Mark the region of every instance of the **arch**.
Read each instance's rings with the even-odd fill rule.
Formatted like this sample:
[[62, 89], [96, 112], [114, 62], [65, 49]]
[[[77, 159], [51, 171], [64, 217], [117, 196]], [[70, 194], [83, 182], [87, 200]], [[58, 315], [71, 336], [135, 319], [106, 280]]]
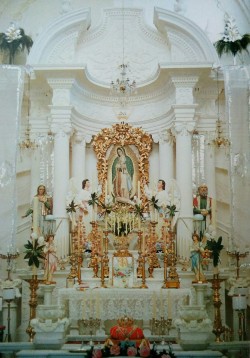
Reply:
[[[194, 62], [209, 62], [213, 63], [219, 60], [215, 49], [213, 45], [203, 30], [193, 22], [185, 17], [179, 15], [173, 12], [160, 8], [156, 7], [154, 14], [154, 23], [159, 32], [161, 32], [168, 40], [171, 47], [171, 52], [173, 57], [174, 48], [177, 55], [180, 50], [183, 54], [184, 62]], [[176, 59], [179, 63], [178, 59]]]

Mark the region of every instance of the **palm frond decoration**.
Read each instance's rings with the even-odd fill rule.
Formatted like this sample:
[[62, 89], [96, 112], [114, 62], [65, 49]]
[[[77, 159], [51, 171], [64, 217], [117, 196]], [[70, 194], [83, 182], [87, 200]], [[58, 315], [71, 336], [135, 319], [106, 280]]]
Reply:
[[248, 50], [247, 48], [250, 43], [250, 34], [247, 33], [243, 35], [240, 35], [240, 34], [234, 19], [226, 13], [224, 18], [225, 24], [225, 26], [223, 35], [222, 39], [221, 39], [214, 43], [214, 45], [219, 56], [220, 58], [224, 53], [227, 54], [232, 54], [234, 58], [237, 54], [243, 52], [241, 51], [246, 51], [248, 54]]
[[152, 196], [150, 200], [149, 199], [149, 204], [158, 211], [160, 210], [160, 206], [158, 206], [157, 202], [158, 204], [158, 199], [156, 199], [156, 196]]
[[88, 202], [88, 203], [90, 206], [99, 205], [98, 196], [96, 192], [92, 192], [94, 193], [91, 193], [91, 198]]
[[168, 213], [171, 218], [172, 218], [174, 217], [176, 212], [178, 212], [178, 210], [176, 210], [176, 205], [167, 205]]
[[66, 207], [66, 212], [69, 213], [76, 212], [76, 208], [79, 206], [75, 204], [73, 199], [70, 204]]
[[143, 206], [139, 204], [135, 204], [134, 207], [135, 215], [142, 219], [144, 219], [143, 215], [144, 209], [144, 207]]
[[211, 256], [213, 260], [213, 266], [216, 267], [218, 266], [220, 255], [220, 253], [224, 246], [222, 244], [222, 237], [220, 236], [217, 241], [213, 239], [207, 241], [207, 243], [205, 249], [209, 250], [211, 252]]
[[0, 50], [4, 51], [9, 53], [9, 64], [13, 64], [15, 55], [20, 51], [24, 51], [26, 48], [28, 52], [29, 52], [33, 44], [33, 41], [30, 36], [26, 35], [24, 29], [22, 28], [17, 28], [15, 24], [13, 22], [9, 27], [4, 33], [0, 33]]
[[40, 263], [39, 258], [41, 259], [45, 259], [44, 251], [43, 250], [45, 245], [41, 245], [40, 246], [39, 241], [37, 238], [32, 241], [28, 240], [28, 243], [24, 245], [25, 250], [26, 249], [24, 252], [25, 254], [24, 259], [28, 259], [28, 265], [30, 266], [34, 265], [38, 268]]

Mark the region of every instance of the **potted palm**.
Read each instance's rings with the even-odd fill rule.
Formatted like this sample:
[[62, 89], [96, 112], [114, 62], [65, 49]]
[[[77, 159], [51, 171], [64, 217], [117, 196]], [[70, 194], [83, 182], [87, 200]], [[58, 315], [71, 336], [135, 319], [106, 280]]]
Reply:
[[222, 237], [220, 236], [217, 241], [215, 239], [207, 240], [205, 250], [207, 249], [210, 253], [211, 257], [213, 261], [214, 270], [214, 274], [218, 274], [218, 265], [220, 261], [220, 253], [224, 246], [222, 244]]
[[227, 14], [226, 13], [224, 18], [225, 22], [225, 26], [223, 35], [222, 39], [218, 40], [214, 45], [219, 56], [220, 57], [221, 57], [223, 53], [228, 54], [232, 54], [233, 56], [234, 62], [234, 66], [236, 63], [236, 55], [241, 52], [245, 50], [248, 54], [248, 50], [247, 48], [250, 43], [250, 34], [247, 33], [243, 35], [240, 34], [234, 19]]
[[24, 51], [26, 48], [28, 52], [29, 52], [33, 44], [33, 41], [30, 36], [26, 35], [24, 29], [16, 27], [15, 23], [11, 23], [11, 24], [5, 32], [1, 33], [0, 34], [0, 50], [4, 52], [7, 52], [9, 56], [9, 64], [13, 64], [15, 55], [20, 51]]
[[25, 254], [24, 259], [28, 259], [28, 264], [31, 268], [32, 266], [33, 275], [37, 275], [37, 268], [39, 268], [40, 262], [39, 258], [40, 259], [45, 260], [44, 249], [45, 244], [41, 243], [39, 239], [35, 237], [35, 234], [32, 234], [31, 237], [32, 240], [28, 240], [28, 241], [24, 246], [26, 250], [25, 249]]

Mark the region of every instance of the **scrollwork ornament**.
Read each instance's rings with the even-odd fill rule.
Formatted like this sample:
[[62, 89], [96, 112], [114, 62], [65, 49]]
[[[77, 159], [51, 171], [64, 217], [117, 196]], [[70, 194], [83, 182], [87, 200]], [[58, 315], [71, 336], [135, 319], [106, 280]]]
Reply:
[[172, 133], [175, 135], [185, 136], [189, 136], [193, 134], [193, 131], [195, 127], [195, 124], [192, 122], [188, 123], [182, 123], [178, 124], [176, 123], [172, 129]]
[[[142, 184], [149, 181], [149, 155], [152, 149], [152, 136], [143, 131], [141, 128], [134, 127], [126, 123], [113, 124], [112, 128], [106, 128], [102, 129], [100, 133], [95, 136], [92, 144], [97, 157], [97, 161], [98, 181], [103, 184], [107, 180], [108, 168], [108, 162], [106, 156], [107, 151], [111, 145], [120, 145], [118, 146], [135, 145], [139, 153], [138, 167], [139, 171], [139, 175], [141, 186], [141, 193], [144, 193]], [[145, 201], [146, 197], [141, 199]]]

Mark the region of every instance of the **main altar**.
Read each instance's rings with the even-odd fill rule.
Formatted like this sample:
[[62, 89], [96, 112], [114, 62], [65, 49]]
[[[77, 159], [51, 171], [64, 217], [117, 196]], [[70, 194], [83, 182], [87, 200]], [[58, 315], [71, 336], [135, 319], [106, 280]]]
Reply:
[[[67, 197], [67, 210], [70, 227], [69, 243], [60, 243], [60, 236], [63, 231], [55, 232], [58, 246], [67, 251], [58, 258], [58, 270], [53, 275], [53, 280], [44, 282], [40, 277], [39, 271], [31, 280], [26, 277], [27, 273], [20, 274], [28, 283], [23, 282], [22, 315], [22, 327], [25, 328], [30, 340], [40, 344], [44, 340], [49, 341], [56, 331], [59, 344], [64, 340], [67, 332], [69, 341], [75, 337], [83, 341], [88, 339], [100, 341], [108, 337], [110, 326], [122, 317], [133, 317], [147, 336], [156, 341], [168, 339], [177, 341], [181, 331], [183, 335], [196, 333], [196, 344], [206, 346], [211, 338], [213, 309], [211, 302], [212, 294], [207, 281], [202, 279], [195, 280], [187, 259], [177, 255], [177, 221], [181, 200], [179, 192], [174, 180], [165, 192], [165, 186], [157, 190], [157, 182], [149, 183], [149, 158], [152, 145], [152, 137], [140, 129], [123, 122], [104, 129], [92, 140], [97, 159], [98, 184], [93, 182], [85, 208], [73, 189]], [[216, 314], [219, 318], [214, 329], [220, 339], [222, 321], [217, 307]], [[160, 201], [159, 190], [165, 195], [166, 201]]]

